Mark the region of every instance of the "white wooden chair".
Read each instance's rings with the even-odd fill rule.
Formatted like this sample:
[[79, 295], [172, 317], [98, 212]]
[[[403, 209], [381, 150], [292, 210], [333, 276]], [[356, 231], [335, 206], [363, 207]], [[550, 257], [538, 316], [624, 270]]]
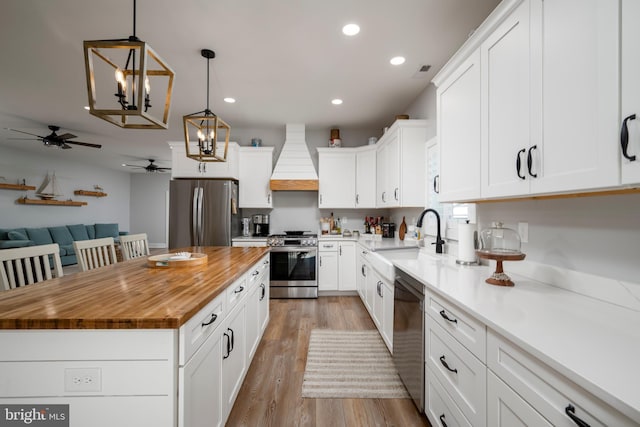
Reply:
[[[26, 247], [0, 250], [0, 281], [3, 289], [8, 290], [46, 280], [56, 277], [63, 277], [63, 272], [59, 252], [59, 244], [48, 244]], [[49, 256], [52, 256], [53, 268], [51, 266]]]
[[133, 234], [120, 236], [120, 242], [123, 260], [127, 260], [150, 255], [147, 234], [145, 233], [141, 233], [139, 234]]
[[114, 240], [112, 237], [79, 241], [74, 241], [73, 245], [75, 250], [79, 266], [83, 272], [97, 268], [106, 266], [117, 263], [117, 261]]

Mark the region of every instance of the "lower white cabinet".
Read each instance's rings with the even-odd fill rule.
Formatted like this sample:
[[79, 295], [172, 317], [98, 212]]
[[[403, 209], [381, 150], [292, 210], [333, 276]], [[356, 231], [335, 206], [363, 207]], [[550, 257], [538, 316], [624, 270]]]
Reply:
[[210, 335], [185, 366], [179, 369], [178, 380], [179, 411], [178, 418], [180, 427], [212, 427], [223, 426], [226, 418], [225, 411], [223, 407], [222, 386], [223, 335], [220, 328]]
[[536, 411], [516, 393], [492, 372], [488, 370], [487, 381], [487, 422], [489, 426], [498, 427], [553, 426], [549, 422]]
[[425, 412], [433, 426], [450, 427], [472, 427], [460, 410], [431, 371], [427, 368], [425, 386], [426, 390], [425, 399]]
[[355, 291], [357, 287], [356, 256], [356, 243], [353, 241], [331, 241], [321, 240], [319, 246], [318, 291]]
[[223, 337], [222, 374], [222, 386], [224, 415], [226, 419], [231, 411], [233, 404], [242, 384], [247, 369], [246, 352], [246, 304], [240, 304], [229, 314], [229, 319], [223, 327], [222, 333]]

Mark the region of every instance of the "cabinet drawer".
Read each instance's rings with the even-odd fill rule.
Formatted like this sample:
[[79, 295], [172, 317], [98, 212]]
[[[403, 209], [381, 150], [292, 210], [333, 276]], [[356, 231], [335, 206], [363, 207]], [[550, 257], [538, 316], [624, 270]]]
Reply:
[[236, 306], [239, 301], [243, 299], [248, 293], [247, 280], [245, 275], [243, 278], [237, 281], [229, 287], [228, 287], [226, 291], [227, 305], [227, 310], [230, 311]]
[[246, 277], [248, 290], [253, 289], [254, 286], [261, 281], [265, 274], [269, 266], [269, 258], [265, 257], [260, 261], [253, 266], [248, 272]]
[[572, 415], [579, 418], [592, 427], [605, 426], [638, 426], [634, 422], [590, 393], [494, 332], [490, 330], [488, 334], [487, 347], [487, 364], [490, 369], [546, 419], [555, 426], [575, 427], [576, 423], [571, 419], [567, 412], [567, 408], [573, 408]]
[[502, 427], [553, 426], [545, 419], [493, 373], [489, 371], [487, 377], [487, 397], [488, 401], [487, 416], [487, 422], [489, 426]]
[[180, 327], [179, 334], [179, 365], [183, 366], [191, 357], [202, 344], [216, 329], [223, 321], [226, 314], [226, 295], [224, 293], [218, 296], [184, 324]]
[[458, 342], [447, 332], [437, 324], [427, 320], [427, 334], [425, 342], [425, 350], [427, 367], [433, 372], [465, 416], [475, 427], [484, 427], [486, 420], [486, 366]]
[[486, 328], [484, 324], [465, 314], [462, 310], [446, 301], [442, 298], [430, 292], [425, 295], [426, 299], [425, 304], [426, 310], [433, 320], [447, 331], [478, 358], [484, 363], [486, 363]]
[[444, 389], [440, 383], [428, 368], [426, 371], [425, 412], [433, 426], [462, 427], [472, 427], [472, 426]]
[[324, 241], [320, 241], [318, 244], [319, 251], [322, 252], [337, 252], [338, 250], [338, 244], [340, 244], [336, 241], [329, 241], [331, 242]]

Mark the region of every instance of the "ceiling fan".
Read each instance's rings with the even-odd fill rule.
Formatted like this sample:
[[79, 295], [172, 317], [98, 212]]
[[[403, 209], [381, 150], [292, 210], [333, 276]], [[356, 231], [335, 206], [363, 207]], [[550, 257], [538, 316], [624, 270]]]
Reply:
[[90, 147], [100, 149], [102, 145], [76, 141], [71, 141], [69, 140], [78, 136], [69, 133], [65, 133], [59, 136], [56, 132], [60, 130], [60, 126], [50, 125], [47, 127], [53, 132], [46, 136], [42, 136], [19, 130], [8, 128], [5, 129], [33, 136], [44, 143], [45, 146], [55, 148], [68, 149], [73, 148], [67, 144], [72, 144]]
[[149, 163], [149, 164], [144, 166], [138, 165], [123, 164], [123, 166], [134, 168], [143, 169], [148, 173], [163, 173], [171, 170], [171, 168], [165, 167], [160, 167], [155, 164], [155, 160], [153, 159], [148, 159]]

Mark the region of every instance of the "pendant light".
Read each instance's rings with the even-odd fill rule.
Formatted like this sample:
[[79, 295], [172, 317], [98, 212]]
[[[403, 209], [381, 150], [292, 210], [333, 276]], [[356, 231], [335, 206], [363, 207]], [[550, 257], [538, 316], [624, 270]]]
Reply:
[[207, 104], [205, 110], [195, 113], [189, 115], [183, 116], [185, 138], [186, 152], [187, 157], [202, 162], [226, 162], [230, 131], [230, 126], [210, 110], [209, 105], [209, 96], [210, 60], [215, 58], [215, 54], [212, 50], [206, 49], [201, 49], [201, 56], [207, 59]]
[[167, 129], [173, 83], [175, 73], [167, 63], [146, 43], [136, 37], [136, 0], [133, 0], [133, 35], [125, 39], [84, 41], [85, 68], [89, 102], [89, 110], [91, 114], [123, 128], [138, 129]]

